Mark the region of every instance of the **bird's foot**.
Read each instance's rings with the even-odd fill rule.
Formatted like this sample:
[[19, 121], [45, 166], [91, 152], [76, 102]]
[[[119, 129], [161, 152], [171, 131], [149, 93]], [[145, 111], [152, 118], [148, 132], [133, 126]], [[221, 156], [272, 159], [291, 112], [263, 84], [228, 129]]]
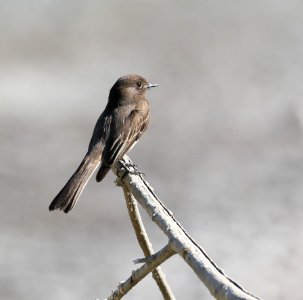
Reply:
[[145, 173], [143, 173], [143, 172], [139, 170], [139, 166], [135, 164], [132, 166], [134, 170], [133, 174], [134, 174], [145, 177]]
[[127, 174], [131, 174], [141, 176], [145, 176], [145, 174], [139, 170], [139, 169], [138, 165], [133, 164], [126, 162], [122, 160], [120, 160], [120, 162], [122, 166], [120, 169], [123, 173], [121, 177], [122, 180], [126, 175]]

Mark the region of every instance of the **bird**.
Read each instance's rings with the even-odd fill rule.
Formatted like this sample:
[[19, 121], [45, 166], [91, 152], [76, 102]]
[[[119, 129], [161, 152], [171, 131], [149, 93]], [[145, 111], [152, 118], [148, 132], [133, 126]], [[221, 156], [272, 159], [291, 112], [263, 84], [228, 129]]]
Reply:
[[96, 169], [100, 166], [96, 176], [96, 181], [99, 182], [104, 178], [114, 163], [122, 158], [134, 145], [146, 130], [149, 124], [150, 116], [149, 107], [149, 103], [146, 97], [146, 91], [151, 88], [159, 85], [150, 83], [145, 79], [138, 75], [131, 74], [119, 78], [115, 83], [110, 90], [107, 105], [97, 121], [86, 153], [81, 163], [74, 173], [49, 206], [49, 211], [58, 210], [64, 211], [66, 214], [74, 207], [87, 183]]

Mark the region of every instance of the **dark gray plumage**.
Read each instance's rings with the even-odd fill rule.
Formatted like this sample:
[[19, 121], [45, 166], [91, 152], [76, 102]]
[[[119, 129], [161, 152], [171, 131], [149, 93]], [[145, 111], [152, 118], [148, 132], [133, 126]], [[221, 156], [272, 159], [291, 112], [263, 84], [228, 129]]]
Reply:
[[145, 96], [147, 88], [158, 86], [155, 84], [148, 83], [145, 79], [137, 75], [129, 75], [119, 78], [110, 91], [107, 106], [99, 118], [95, 126], [91, 140], [86, 154], [79, 167], [49, 206], [49, 210], [62, 210], [66, 213], [70, 211], [75, 205], [88, 181], [97, 167], [101, 164], [96, 176], [98, 182], [104, 178], [113, 164], [123, 156], [134, 144], [140, 137], [147, 128], [149, 123], [149, 104]]

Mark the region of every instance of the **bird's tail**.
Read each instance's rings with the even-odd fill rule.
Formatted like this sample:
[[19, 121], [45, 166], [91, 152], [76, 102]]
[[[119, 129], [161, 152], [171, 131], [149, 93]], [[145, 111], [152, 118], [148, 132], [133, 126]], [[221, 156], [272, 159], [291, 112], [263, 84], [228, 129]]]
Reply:
[[75, 172], [66, 184], [50, 204], [49, 209], [50, 211], [57, 210], [57, 209], [62, 210], [66, 213], [70, 211], [74, 207], [82, 192], [89, 179], [95, 170], [100, 164], [100, 160], [87, 154], [84, 158], [77, 170]]

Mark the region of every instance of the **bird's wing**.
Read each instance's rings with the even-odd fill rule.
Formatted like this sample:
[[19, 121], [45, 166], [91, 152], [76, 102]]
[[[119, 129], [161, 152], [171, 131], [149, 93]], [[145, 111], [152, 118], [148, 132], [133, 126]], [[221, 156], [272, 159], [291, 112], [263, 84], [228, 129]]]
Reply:
[[149, 116], [148, 112], [138, 110], [134, 109], [128, 116], [124, 118], [122, 122], [116, 122], [113, 120], [108, 139], [106, 140], [102, 155], [102, 160], [105, 164], [109, 166], [113, 164], [117, 160], [121, 158], [131, 147], [139, 138], [147, 128], [149, 121]]
[[[105, 142], [109, 138], [111, 123], [112, 125], [112, 115], [105, 110], [101, 115], [97, 121], [92, 135], [88, 149], [89, 152], [93, 151], [102, 152]], [[100, 149], [101, 146], [101, 151]]]

